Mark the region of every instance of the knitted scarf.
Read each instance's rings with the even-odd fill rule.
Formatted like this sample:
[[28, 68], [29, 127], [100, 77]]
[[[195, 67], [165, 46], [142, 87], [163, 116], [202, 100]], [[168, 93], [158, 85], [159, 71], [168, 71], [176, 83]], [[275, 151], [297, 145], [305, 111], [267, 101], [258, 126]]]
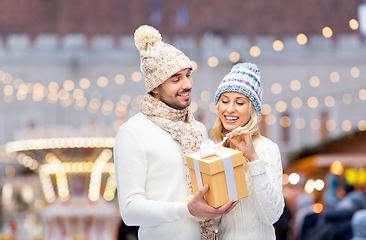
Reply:
[[[185, 175], [188, 188], [191, 195], [193, 195], [192, 185], [188, 167], [187, 166], [185, 156], [192, 153], [199, 151], [200, 146], [204, 139], [202, 133], [195, 124], [194, 118], [188, 107], [182, 110], [178, 110], [170, 107], [148, 94], [145, 95], [140, 104], [140, 109], [144, 115], [145, 115], [160, 127], [171, 134], [171, 136], [181, 144]], [[201, 222], [201, 240], [215, 240], [214, 224], [212, 219]]]

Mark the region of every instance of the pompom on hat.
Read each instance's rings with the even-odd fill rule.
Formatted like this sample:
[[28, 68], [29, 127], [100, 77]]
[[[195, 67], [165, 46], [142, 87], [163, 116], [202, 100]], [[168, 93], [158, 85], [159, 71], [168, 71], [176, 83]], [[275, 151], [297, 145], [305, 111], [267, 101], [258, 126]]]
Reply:
[[140, 53], [140, 67], [145, 79], [146, 92], [150, 92], [176, 73], [184, 69], [191, 68], [193, 69], [193, 65], [189, 58], [181, 51], [169, 44], [164, 43], [158, 30], [148, 25], [142, 25], [135, 31], [134, 36], [135, 44]]
[[220, 97], [222, 93], [227, 92], [237, 92], [241, 93], [245, 95], [250, 99], [254, 106], [258, 117], [261, 113], [261, 108], [262, 88], [260, 80], [260, 71], [256, 65], [252, 63], [238, 63], [232, 67], [231, 71], [224, 77], [219, 86], [215, 94], [214, 102], [216, 106]]

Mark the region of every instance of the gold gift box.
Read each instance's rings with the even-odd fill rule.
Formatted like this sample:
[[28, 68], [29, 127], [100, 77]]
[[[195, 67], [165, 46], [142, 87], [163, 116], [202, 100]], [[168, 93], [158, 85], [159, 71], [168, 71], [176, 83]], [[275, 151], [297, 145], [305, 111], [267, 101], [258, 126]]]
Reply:
[[[202, 181], [202, 186], [209, 185], [209, 190], [205, 195], [206, 201], [209, 205], [216, 208], [226, 204], [229, 200], [229, 188], [236, 188], [237, 199], [232, 199], [233, 201], [247, 197], [248, 193], [245, 176], [245, 170], [244, 165], [245, 159], [241, 151], [223, 147], [218, 149], [231, 157], [235, 181], [231, 181], [229, 187], [226, 179], [223, 159], [217, 155], [213, 155], [200, 159], [200, 153], [198, 152], [186, 156], [187, 163], [190, 173], [194, 195], [199, 191], [199, 189], [195, 169], [194, 159], [198, 160], [198, 164]], [[226, 162], [229, 159], [225, 159]]]

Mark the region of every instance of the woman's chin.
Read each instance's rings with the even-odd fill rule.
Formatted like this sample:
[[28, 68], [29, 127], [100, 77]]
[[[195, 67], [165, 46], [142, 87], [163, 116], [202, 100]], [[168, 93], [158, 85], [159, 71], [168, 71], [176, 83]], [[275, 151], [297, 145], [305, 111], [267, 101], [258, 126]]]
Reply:
[[224, 127], [228, 132], [229, 132], [233, 131], [236, 127], [232, 125], [225, 124]]

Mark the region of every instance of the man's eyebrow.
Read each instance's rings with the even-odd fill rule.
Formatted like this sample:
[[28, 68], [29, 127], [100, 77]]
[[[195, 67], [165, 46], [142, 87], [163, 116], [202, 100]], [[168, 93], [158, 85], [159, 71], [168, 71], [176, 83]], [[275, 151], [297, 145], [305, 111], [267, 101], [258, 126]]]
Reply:
[[[182, 73], [177, 73], [173, 75], [169, 78], [171, 78], [176, 77], [180, 75], [182, 75]], [[191, 67], [188, 72], [188, 73], [192, 73], [193, 69]]]
[[176, 77], [180, 75], [181, 74], [175, 73], [177, 74], [172, 75], [170, 78]]

